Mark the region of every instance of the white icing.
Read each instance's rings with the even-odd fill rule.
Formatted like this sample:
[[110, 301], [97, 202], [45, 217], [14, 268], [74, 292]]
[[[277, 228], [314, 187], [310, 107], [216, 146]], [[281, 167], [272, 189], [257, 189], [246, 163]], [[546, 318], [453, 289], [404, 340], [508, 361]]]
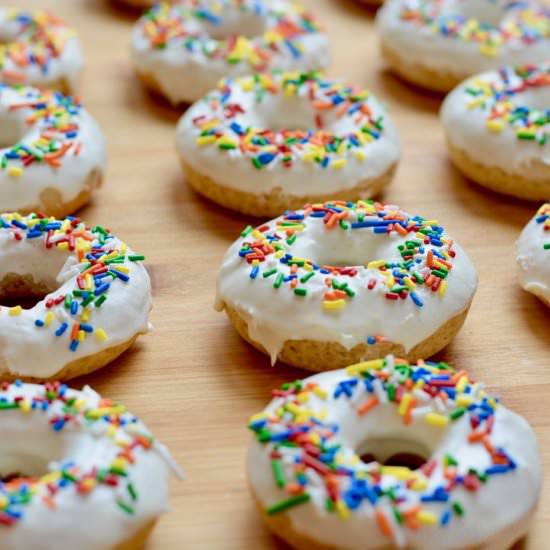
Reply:
[[550, 250], [545, 250], [544, 245], [550, 243], [550, 230], [544, 230], [544, 223], [537, 223], [538, 214], [532, 218], [522, 231], [517, 243], [517, 260], [519, 271], [520, 284], [526, 291], [534, 293], [550, 301]]
[[[448, 525], [421, 525], [418, 530], [407, 529], [397, 524], [387, 503], [379, 501], [395, 533], [395, 547], [419, 550], [459, 550], [476, 547], [485, 550], [503, 550], [527, 532], [530, 518], [537, 502], [542, 484], [542, 468], [535, 436], [528, 424], [522, 417], [499, 405], [495, 413], [495, 422], [491, 437], [494, 447], [503, 447], [518, 465], [515, 471], [493, 476], [474, 493], [461, 488], [454, 490], [452, 500], [459, 500], [466, 513], [460, 518], [454, 517]], [[471, 467], [482, 471], [491, 465], [490, 457], [481, 444], [473, 445], [468, 442], [471, 426], [467, 415], [443, 428], [428, 425], [423, 419], [415, 418], [409, 426], [405, 426], [395, 403], [380, 404], [365, 416], [357, 417], [357, 408], [369, 398], [363, 391], [358, 399], [332, 398], [337, 382], [349, 378], [343, 369], [324, 373], [305, 379], [303, 383], [316, 382], [329, 396], [327, 402], [311, 394], [306, 406], [314, 415], [326, 411], [325, 423], [336, 423], [341, 428], [331, 443], [341, 443], [344, 455], [358, 452], [365, 442], [380, 440], [393, 443], [393, 452], [402, 452], [400, 442], [406, 445], [413, 443], [429, 450], [429, 457], [437, 459], [439, 465], [429, 479], [427, 493], [444, 483], [441, 462], [447, 453], [454, 457], [465, 471]], [[345, 519], [326, 511], [327, 492], [320, 477], [317, 483], [309, 468], [307, 492], [312, 496], [310, 501], [287, 510], [286, 514], [297, 533], [329, 546], [350, 550], [377, 550], [388, 547], [389, 541], [381, 532], [375, 520], [373, 507], [366, 500]], [[275, 485], [271, 465], [272, 444], [262, 444], [254, 440], [249, 449], [247, 471], [253, 492], [263, 506], [267, 507], [289, 497], [287, 493]], [[437, 515], [444, 510], [440, 502], [421, 505]], [[265, 410], [272, 413], [285, 401], [277, 397]], [[434, 404], [427, 400], [426, 408], [434, 412]], [[391, 475], [387, 485], [397, 482]], [[286, 463], [286, 471], [291, 472], [291, 464]]]
[[[2, 366], [17, 375], [41, 378], [52, 377], [71, 361], [99, 353], [109, 348], [126, 342], [136, 335], [148, 332], [148, 316], [152, 304], [150, 279], [143, 264], [126, 259], [122, 265], [128, 268], [129, 281], [113, 280], [105, 302], [98, 308], [91, 304], [89, 322], [95, 329], [102, 328], [108, 336], [102, 343], [92, 332], [73, 352], [69, 348], [71, 328], [75, 322], [82, 322], [80, 315], [72, 316], [62, 302], [49, 308], [46, 305], [49, 299], [72, 293], [77, 288], [76, 277], [82, 269], [82, 264], [77, 264], [73, 253], [56, 248], [46, 249], [43, 238], [15, 240], [9, 230], [0, 228], [0, 280], [7, 274], [32, 275], [35, 281], [43, 283], [55, 290], [49, 293], [31, 309], [23, 310], [20, 315], [11, 316], [7, 307], [0, 308], [0, 342]], [[53, 312], [54, 319], [49, 326], [36, 327], [35, 320], [44, 320], [48, 312]], [[109, 250], [125, 246], [115, 237], [107, 245]], [[55, 332], [64, 321], [69, 325], [63, 336], [56, 336]], [[132, 251], [128, 250], [128, 255], [133, 255]]]
[[[473, 87], [480, 88], [479, 83], [501, 89], [503, 85], [500, 74], [494, 70], [472, 77], [453, 90], [444, 101], [441, 111], [441, 120], [450, 143], [463, 151], [478, 163], [503, 170], [506, 174], [519, 174], [531, 180], [547, 181], [550, 176], [550, 142], [542, 146], [535, 140], [520, 140], [516, 135], [516, 127], [505, 122], [499, 132], [491, 132], [487, 126], [487, 118], [494, 104], [491, 98], [473, 108], [468, 107], [476, 102], [476, 97], [468, 93], [468, 88]], [[535, 89], [531, 88], [511, 95], [509, 99], [512, 104], [519, 107], [523, 106], [543, 111], [550, 108], [550, 85]], [[505, 72], [510, 81], [507, 85], [512, 88], [521, 84], [520, 80], [511, 69]], [[541, 65], [541, 71], [548, 65]]]
[[[60, 193], [62, 201], [66, 203], [76, 198], [86, 187], [92, 174], [102, 175], [105, 170], [106, 160], [106, 146], [104, 137], [98, 125], [89, 113], [81, 107], [69, 117], [68, 122], [78, 127], [75, 139], [68, 139], [62, 134], [49, 130], [52, 118], [39, 118], [29, 124], [26, 119], [35, 116], [37, 111], [32, 108], [12, 108], [20, 105], [36, 102], [41, 103], [44, 98], [54, 117], [58, 103], [55, 99], [31, 87], [18, 90], [0, 85], [0, 159], [6, 156], [11, 149], [17, 145], [35, 149], [35, 143], [43, 133], [53, 134], [60, 144], [74, 142], [72, 147], [60, 160], [60, 166], [54, 168], [45, 162], [36, 162], [24, 167], [20, 160], [8, 160], [7, 168], [0, 168], [0, 203], [2, 211], [9, 211], [37, 209], [40, 204], [40, 194], [47, 189], [55, 189]], [[17, 176], [11, 175], [9, 169], [12, 165], [23, 169], [22, 174]], [[81, 145], [78, 155], [75, 154], [77, 142]]]
[[[480, 42], [462, 40], [454, 36], [448, 36], [438, 33], [437, 25], [435, 30], [425, 25], [421, 26], [415, 21], [409, 21], [401, 19], [401, 11], [407, 9], [417, 10], [420, 5], [428, 13], [438, 13], [441, 17], [458, 15], [471, 19], [473, 23], [480, 22], [497, 26], [504, 31], [516, 21], [517, 15], [522, 10], [516, 9], [506, 10], [506, 6], [514, 4], [508, 0], [445, 0], [431, 3], [424, 0], [387, 0], [377, 15], [377, 23], [384, 45], [394, 52], [407, 63], [416, 64], [429, 69], [449, 73], [461, 79], [476, 73], [496, 68], [504, 64], [517, 65], [525, 63], [534, 63], [547, 60], [550, 49], [550, 37], [546, 34], [527, 44], [515, 38], [498, 45], [497, 50], [488, 54], [482, 53]], [[535, 2], [528, 1], [520, 3], [540, 10], [542, 5]]]
[[[244, 3], [252, 13], [258, 5], [262, 13], [255, 15], [244, 12], [243, 8], [232, 5], [232, 1], [202, 0], [200, 6], [212, 10], [222, 18], [222, 23], [218, 26], [190, 17], [184, 22], [186, 31], [201, 38], [202, 45], [194, 51], [189, 50], [184, 46], [185, 38], [172, 39], [164, 48], [153, 48], [145, 31], [146, 17], [139, 20], [133, 31], [131, 44], [132, 58], [137, 71], [146, 75], [151, 75], [158, 84], [163, 94], [174, 104], [195, 101], [214, 88], [221, 78], [242, 76], [259, 69], [246, 61], [230, 63], [221, 57], [209, 57], [203, 53], [202, 46], [207, 51], [216, 47], [216, 37], [221, 38], [241, 34], [249, 37], [253, 43], [260, 42], [263, 34], [273, 29], [277, 22], [276, 14], [285, 14], [296, 23], [300, 9], [296, 3], [285, 0], [266, 0], [254, 1], [248, 0]], [[284, 70], [315, 70], [325, 68], [328, 64], [328, 41], [325, 34], [318, 32], [311, 32], [294, 39], [301, 53], [295, 58], [287, 48], [281, 48], [279, 52], [274, 52], [267, 65], [262, 66], [262, 71], [276, 68]], [[177, 4], [171, 9], [175, 18], [181, 10], [188, 9], [190, 3], [186, 0]], [[223, 5], [221, 13], [216, 9]]]
[[[25, 68], [17, 64], [8, 56], [4, 58], [3, 66], [0, 70], [0, 80], [20, 84], [27, 84], [46, 88], [57, 84], [62, 80], [66, 81], [72, 91], [76, 89], [79, 76], [83, 66], [83, 56], [78, 39], [74, 36], [74, 32], [60, 21], [49, 21], [45, 11], [25, 12], [20, 12], [11, 8], [0, 7], [0, 42], [9, 42], [28, 41], [27, 34], [13, 17], [14, 14], [23, 13], [34, 18], [38, 25], [44, 27], [44, 32], [58, 33], [58, 45], [64, 44], [57, 57], [48, 56], [45, 67], [31, 62]], [[21, 78], [14, 79], [4, 76], [3, 72], [19, 74]], [[47, 21], [45, 26], [43, 20]]]
[[[306, 146], [300, 150], [293, 148], [293, 162], [290, 168], [284, 165], [281, 155], [274, 161], [258, 170], [251, 162], [251, 154], [238, 148], [230, 151], [220, 151], [215, 145], [203, 146], [196, 142], [202, 130], [193, 121], [198, 117], [217, 118], [223, 122], [218, 127], [230, 136], [237, 137], [230, 129], [230, 125], [236, 122], [243, 128], [263, 128], [277, 130], [285, 128], [318, 131], [315, 122], [316, 111], [308, 98], [308, 89], [304, 86], [299, 89], [298, 95], [285, 95], [282, 90], [264, 95], [261, 101], [257, 101], [255, 90], [245, 87], [247, 78], [227, 83], [232, 92], [230, 102], [241, 106], [245, 112], [233, 117], [226, 117], [223, 106], [214, 108], [209, 100], [222, 92], [215, 92], [195, 104], [183, 115], [178, 124], [176, 138], [176, 147], [181, 157], [199, 173], [206, 175], [218, 183], [243, 192], [256, 194], [279, 190], [290, 196], [310, 196], [332, 194], [350, 190], [367, 180], [380, 177], [399, 161], [400, 147], [396, 129], [386, 109], [372, 94], [364, 101], [372, 112], [372, 119], [382, 118], [383, 126], [379, 139], [368, 141], [335, 157], [346, 159], [344, 168], [335, 169], [330, 166], [324, 167], [317, 162], [304, 160], [311, 152]], [[323, 119], [323, 131], [342, 137], [360, 134], [365, 121], [353, 115], [337, 116], [334, 109], [320, 113]], [[274, 74], [273, 79], [278, 86], [287, 75]], [[337, 86], [340, 80], [325, 79], [326, 83]]]
[[[126, 466], [127, 478], [120, 477], [118, 487], [99, 485], [86, 495], [79, 494], [74, 485], [61, 489], [52, 497], [55, 507], [51, 510], [41, 498], [48, 492], [43, 485], [27, 505], [14, 506], [22, 512], [22, 518], [13, 525], [0, 528], [0, 546], [5, 550], [27, 550], [31, 548], [54, 550], [73, 548], [81, 550], [103, 550], [112, 548], [136, 534], [140, 529], [166, 511], [171, 467], [154, 446], [149, 451], [137, 446], [132, 452], [135, 462]], [[126, 444], [131, 443], [135, 434], [150, 437], [151, 433], [140, 420], [119, 428], [101, 419], [91, 424], [80, 417], [77, 422], [68, 421], [60, 432], [55, 432], [49, 420], [64, 415], [62, 402], [56, 399], [46, 413], [38, 409], [27, 413], [17, 410], [0, 410], [0, 472], [4, 475], [14, 473], [39, 477], [56, 470], [69, 461], [75, 463], [83, 474], [96, 469], [108, 469]], [[24, 384], [19, 387], [12, 385], [0, 394], [10, 402], [16, 397], [22, 396], [29, 401], [45, 394], [44, 385]], [[69, 389], [66, 396], [84, 400], [86, 410], [101, 407], [101, 396], [86, 387], [82, 392]], [[129, 515], [116, 505], [118, 500], [131, 505], [135, 512]], [[131, 482], [138, 497], [133, 501], [128, 492], [127, 482]], [[128, 412], [123, 416], [129, 419], [135, 418]], [[107, 429], [114, 430], [112, 434], [107, 433]], [[0, 489], [0, 499], [5, 497]]]
[[[385, 298], [386, 289], [381, 271], [365, 266], [368, 262], [383, 259], [387, 261], [401, 261], [397, 246], [404, 243], [410, 236], [375, 234], [370, 229], [326, 230], [322, 218], [308, 218], [305, 231], [301, 232], [292, 247], [283, 244], [284, 249], [296, 257], [308, 258], [318, 264], [358, 266], [358, 273], [353, 277], [339, 277], [356, 293], [340, 311], [328, 311], [323, 308], [324, 295], [327, 290], [323, 275], [319, 274], [307, 281], [308, 295], [299, 298], [288, 288], [273, 288], [273, 278], [260, 275], [253, 281], [250, 277], [251, 266], [238, 255], [245, 238], [239, 238], [227, 251], [218, 275], [216, 307], [221, 310], [225, 304], [235, 309], [247, 322], [250, 337], [265, 348], [274, 362], [286, 341], [304, 339], [339, 343], [348, 349], [367, 341], [368, 337], [380, 335], [404, 347], [406, 351], [428, 338], [447, 321], [465, 310], [471, 302], [477, 286], [477, 275], [473, 264], [458, 244], [454, 243], [456, 254], [448, 279], [447, 290], [443, 296], [424, 285], [418, 285], [415, 291], [425, 305], [419, 307], [409, 299], [393, 301]], [[262, 263], [262, 270], [280, 267], [279, 261], [271, 255]], [[367, 285], [372, 278], [378, 282], [374, 290], [368, 290]], [[421, 271], [425, 265], [423, 261], [417, 267]], [[267, 223], [274, 228], [276, 219]], [[388, 206], [390, 211], [398, 207]]]

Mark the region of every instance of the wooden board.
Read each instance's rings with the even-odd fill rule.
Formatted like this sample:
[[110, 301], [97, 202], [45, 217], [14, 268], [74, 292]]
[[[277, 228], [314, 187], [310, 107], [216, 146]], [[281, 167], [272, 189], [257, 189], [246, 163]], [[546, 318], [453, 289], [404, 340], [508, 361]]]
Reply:
[[[194, 194], [185, 186], [174, 152], [174, 127], [180, 113], [146, 94], [133, 76], [128, 50], [129, 37], [135, 14], [114, 8], [100, 0], [10, 0], [15, 7], [48, 7], [78, 28], [88, 60], [80, 96], [100, 122], [108, 139], [110, 162], [106, 181], [93, 205], [80, 212], [89, 223], [105, 223], [139, 252], [145, 253], [154, 284], [153, 331], [114, 364], [78, 383], [90, 383], [103, 394], [120, 400], [141, 416], [170, 449], [187, 474], [187, 481], [173, 484], [170, 513], [163, 517], [151, 538], [149, 549], [166, 550], [188, 548], [261, 549], [284, 548], [264, 530], [247, 492], [244, 470], [245, 451], [250, 437], [245, 427], [249, 415], [260, 410], [269, 398], [270, 390], [282, 382], [304, 376], [303, 372], [282, 366], [270, 367], [267, 359], [239, 339], [224, 316], [213, 311], [215, 276], [223, 252], [250, 220], [216, 207]], [[401, 134], [404, 152], [397, 178], [384, 197], [412, 212], [438, 218], [467, 251], [478, 268], [481, 283], [469, 317], [460, 335], [439, 357], [469, 370], [533, 424], [541, 445], [543, 459], [550, 473], [550, 416], [544, 412], [550, 390], [549, 312], [538, 301], [518, 288], [513, 245], [523, 225], [534, 213], [536, 206], [492, 195], [466, 181], [449, 165], [437, 116], [441, 98], [408, 88], [388, 72], [379, 56], [372, 13], [349, 0], [305, 0], [319, 12], [332, 40], [332, 73], [368, 86], [388, 104]], [[550, 546], [550, 491], [545, 492], [525, 549], [542, 550]]]

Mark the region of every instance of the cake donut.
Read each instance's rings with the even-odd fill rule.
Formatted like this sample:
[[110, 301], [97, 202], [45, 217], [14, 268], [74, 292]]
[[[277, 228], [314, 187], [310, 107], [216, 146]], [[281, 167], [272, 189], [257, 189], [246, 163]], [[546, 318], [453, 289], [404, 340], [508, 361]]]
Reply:
[[412, 360], [434, 354], [448, 344], [462, 326], [477, 286], [477, 275], [471, 261], [436, 220], [406, 213], [397, 206], [370, 201], [348, 202], [334, 201], [330, 203], [307, 205], [301, 210], [291, 211], [254, 229], [250, 225], [227, 251], [218, 275], [216, 308], [226, 312], [239, 334], [257, 348], [270, 356], [273, 364], [277, 359], [289, 364], [311, 370], [340, 368], [363, 359], [379, 358], [391, 352]]
[[9, 145], [0, 148], [0, 211], [14, 211], [25, 212], [40, 211], [50, 215], [62, 217], [74, 212], [90, 200], [91, 194], [102, 182], [106, 161], [106, 149], [104, 137], [96, 122], [77, 101], [58, 92], [27, 87], [12, 87], [0, 83], [0, 143]]
[[0, 43], [0, 82], [19, 85], [24, 84], [60, 90], [64, 93], [74, 93], [83, 64], [83, 57], [75, 31], [49, 12], [42, 10], [26, 11], [13, 8], [0, 7], [0, 35], [3, 39]]
[[195, 104], [182, 116], [177, 129], [177, 148], [187, 181], [195, 190], [221, 205], [241, 212], [258, 216], [275, 216], [288, 209], [300, 208], [305, 202], [322, 202], [331, 198], [353, 200], [375, 196], [391, 181], [400, 156], [400, 148], [396, 130], [385, 108], [369, 91], [316, 73], [275, 72], [270, 75], [265, 74], [221, 81], [217, 89]]
[[382, 52], [394, 72], [406, 80], [432, 90], [447, 92], [466, 78], [480, 72], [498, 68], [503, 65], [517, 65], [547, 61], [550, 48], [550, 8], [532, 0], [518, 2], [514, 0], [388, 0], [378, 14], [377, 23], [381, 37]]
[[137, 74], [146, 86], [166, 97], [172, 104], [189, 103], [197, 100], [213, 89], [221, 78], [241, 76], [254, 72], [264, 72], [275, 68], [285, 70], [318, 70], [328, 66], [328, 40], [315, 18], [296, 2], [287, 0], [184, 0], [171, 5], [165, 2], [156, 5], [140, 19], [134, 28], [132, 39], [132, 54]]
[[550, 203], [545, 203], [540, 207], [535, 215], [522, 231], [517, 244], [517, 259], [520, 281], [522, 288], [536, 296], [550, 308]]
[[57, 382], [44, 384], [2, 383], [0, 390], [0, 436], [2, 473], [8, 477], [0, 482], [0, 545], [3, 550], [21, 550], [25, 549], [56, 550], [73, 548], [81, 550], [116, 550], [140, 548], [160, 515], [166, 511], [171, 471], [181, 474], [166, 448], [156, 440], [144, 424], [122, 405], [102, 397], [88, 387], [79, 392]]
[[[274, 399], [264, 411], [252, 417], [249, 426], [255, 436], [249, 450], [247, 471], [252, 493], [269, 528], [277, 535], [298, 549], [349, 550], [407, 549], [426, 550], [505, 550], [526, 534], [541, 491], [542, 468], [534, 432], [522, 417], [501, 405], [463, 371], [456, 371], [444, 363], [419, 362], [414, 364], [388, 356], [287, 384], [273, 392]], [[422, 464], [418, 470], [394, 459], [404, 454], [414, 454]]]
[[441, 118], [445, 130], [450, 157], [458, 169], [478, 183], [495, 191], [516, 197], [535, 200], [543, 200], [550, 196], [550, 62], [539, 65], [527, 65], [515, 67], [504, 67], [497, 71], [484, 73], [465, 81], [448, 95], [442, 107]]
[[31, 309], [24, 309], [19, 305], [0, 308], [0, 380], [12, 380], [18, 378], [30, 380], [68, 379], [96, 370], [113, 360], [130, 346], [139, 335], [148, 331], [148, 316], [151, 306], [151, 286], [149, 277], [142, 263], [143, 256], [137, 255], [107, 229], [99, 225], [90, 228], [77, 218], [56, 219], [35, 214], [24, 216], [17, 213], [0, 214], [0, 298], [10, 300], [33, 297], [40, 299]]

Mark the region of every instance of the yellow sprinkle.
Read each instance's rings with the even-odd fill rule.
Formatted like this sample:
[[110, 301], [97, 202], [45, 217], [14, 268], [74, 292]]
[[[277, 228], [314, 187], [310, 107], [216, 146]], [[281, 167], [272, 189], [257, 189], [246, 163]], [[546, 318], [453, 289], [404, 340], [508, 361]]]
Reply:
[[446, 292], [448, 284], [448, 282], [447, 280], [443, 280], [440, 285], [438, 291], [438, 292], [440, 296], [444, 296]]
[[21, 306], [16, 306], [14, 307], [10, 307], [9, 310], [9, 315], [12, 316], [19, 316], [22, 312], [23, 311]]
[[335, 504], [335, 507], [339, 515], [344, 519], [345, 519], [349, 518], [350, 514], [350, 510], [342, 500], [337, 500]]
[[97, 330], [96, 328], [95, 334], [96, 338], [101, 342], [102, 342], [106, 341], [108, 337], [106, 332], [102, 328], [98, 328]]
[[90, 309], [86, 307], [86, 308], [83, 309], [81, 316], [81, 320], [84, 324], [85, 323], [89, 320], [90, 316]]
[[20, 167], [13, 166], [7, 169], [7, 171], [9, 176], [16, 177], [20, 177], [23, 173], [23, 169]]
[[128, 463], [126, 459], [122, 457], [118, 457], [114, 461], [113, 460], [112, 467], [119, 469], [123, 469], [122, 470], [126, 468]]
[[307, 402], [308, 401], [310, 396], [309, 392], [305, 391], [301, 392], [296, 396], [297, 401], [302, 404]]
[[346, 372], [351, 375], [353, 375], [365, 372], [372, 370], [378, 370], [382, 369], [385, 365], [385, 359], [375, 359], [372, 360], [351, 365], [346, 368]]
[[458, 395], [456, 399], [457, 400], [457, 404], [461, 407], [466, 407], [472, 404], [474, 401], [473, 397], [472, 397], [468, 395], [461, 394], [463, 395]]
[[399, 405], [398, 410], [399, 415], [404, 416], [407, 411], [412, 400], [412, 395], [409, 393], [407, 393], [403, 395], [401, 402]]
[[338, 310], [345, 306], [345, 300], [343, 299], [339, 299], [337, 300], [327, 300], [323, 301], [323, 308], [326, 310]]
[[488, 130], [494, 133], [498, 133], [501, 132], [504, 127], [504, 123], [500, 120], [496, 120], [492, 119], [494, 120], [488, 120], [486, 123]]
[[362, 150], [357, 150], [354, 153], [354, 155], [358, 161], [364, 161], [366, 158], [366, 153]]
[[382, 473], [396, 478], [397, 479], [405, 481], [410, 479], [416, 475], [407, 467], [393, 466], [384, 466], [382, 469]]
[[68, 243], [66, 242], [62, 242], [57, 244], [57, 248], [61, 250], [68, 250]]
[[56, 482], [60, 477], [62, 475], [58, 472], [52, 472], [45, 475], [40, 478], [40, 481], [45, 485]]
[[462, 376], [461, 376], [456, 385], [456, 391], [459, 393], [463, 393], [468, 383], [468, 377], [464, 375]]
[[84, 342], [86, 338], [86, 334], [85, 331], [81, 330], [79, 330], [78, 333], [78, 341], [80, 342]]
[[196, 142], [197, 144], [201, 146], [213, 144], [217, 139], [217, 137], [213, 135], [204, 135], [206, 136], [201, 136], [197, 137]]
[[326, 400], [328, 396], [327, 392], [318, 386], [317, 386], [313, 388], [313, 393], [318, 397], [323, 400]]
[[428, 487], [428, 482], [425, 478], [419, 477], [417, 477], [413, 483], [411, 485], [411, 489], [418, 492], [423, 491]]
[[425, 418], [427, 423], [433, 426], [440, 427], [446, 427], [449, 422], [449, 418], [440, 414], [436, 413], [428, 413]]
[[375, 260], [377, 261], [372, 261], [367, 264], [367, 268], [370, 269], [377, 269], [384, 266], [386, 262], [384, 261], [386, 260]]
[[436, 525], [438, 521], [437, 516], [431, 512], [425, 511], [426, 510], [422, 510], [417, 513], [416, 517], [420, 523], [428, 525]]
[[19, 409], [24, 412], [29, 412], [32, 410], [32, 406], [30, 401], [28, 399], [24, 399], [19, 402]]
[[55, 317], [54, 313], [50, 311], [46, 314], [44, 321], [45, 326], [49, 326], [53, 321]]
[[341, 169], [345, 167], [347, 163], [347, 160], [343, 158], [339, 159], [338, 159], [331, 162], [330, 166], [335, 169]]

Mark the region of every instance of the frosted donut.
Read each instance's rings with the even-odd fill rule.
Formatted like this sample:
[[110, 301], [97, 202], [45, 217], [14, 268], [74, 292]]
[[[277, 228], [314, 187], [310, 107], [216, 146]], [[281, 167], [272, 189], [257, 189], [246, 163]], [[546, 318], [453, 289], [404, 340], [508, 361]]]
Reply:
[[165, 447], [156, 441], [145, 425], [122, 405], [101, 397], [88, 386], [81, 391], [69, 389], [57, 382], [44, 385], [16, 383], [11, 385], [3, 382], [0, 392], [0, 470], [10, 479], [0, 482], [0, 545], [3, 550], [22, 550], [26, 549], [55, 550], [74, 548], [81, 550], [116, 550], [140, 548], [160, 515], [166, 511], [171, 471], [180, 472]]
[[434, 354], [448, 344], [462, 326], [477, 286], [477, 273], [468, 257], [435, 220], [407, 214], [398, 207], [369, 201], [353, 203], [335, 201], [289, 212], [254, 229], [250, 225], [227, 251], [218, 276], [216, 308], [225, 310], [240, 335], [271, 358], [272, 364], [277, 359], [289, 364], [311, 370], [338, 368], [360, 360], [381, 357], [390, 352], [413, 359]]
[[[346, 369], [318, 374], [304, 380], [286, 384], [273, 392], [274, 399], [265, 410], [252, 418], [249, 426], [256, 436], [249, 449], [247, 468], [250, 488], [269, 528], [296, 548], [311, 550], [368, 550], [389, 549], [440, 550], [505, 550], [526, 533], [541, 491], [542, 469], [537, 443], [532, 429], [522, 417], [501, 405], [463, 371], [457, 372], [446, 364], [420, 362], [416, 365], [389, 357], [355, 365]], [[404, 453], [417, 455], [423, 464], [418, 470], [395, 464], [394, 458]]]
[[151, 287], [149, 277], [142, 263], [143, 257], [135, 254], [107, 229], [98, 225], [90, 229], [77, 218], [71, 217], [61, 220], [31, 214], [25, 217], [15, 213], [0, 215], [0, 298], [11, 299], [34, 297], [41, 298], [30, 310], [18, 306], [0, 308], [0, 380], [23, 378], [27, 380], [68, 379], [96, 370], [113, 360], [130, 346], [138, 336], [148, 331], [148, 316], [151, 306]]
[[518, 240], [517, 247], [517, 261], [519, 269], [520, 285], [527, 291], [538, 297], [544, 303], [550, 307], [550, 203], [545, 203], [539, 209], [536, 214], [524, 228]]
[[332, 198], [353, 200], [375, 196], [392, 179], [400, 154], [397, 132], [386, 110], [369, 91], [314, 73], [275, 73], [270, 76], [259, 75], [221, 81], [217, 89], [191, 107], [180, 120], [177, 130], [177, 148], [188, 183], [198, 192], [226, 207], [257, 216], [275, 216], [288, 209], [298, 208], [307, 202], [320, 202]]
[[437, 91], [448, 91], [469, 76], [505, 65], [517, 65], [547, 61], [550, 48], [550, 8], [531, 0], [518, 2], [512, 0], [389, 0], [378, 13], [377, 22], [381, 37], [382, 52], [392, 69], [401, 77], [415, 84]]
[[12, 8], [0, 7], [0, 82], [19, 85], [24, 84], [60, 90], [64, 93], [70, 93], [75, 91], [83, 64], [82, 52], [74, 30], [66, 25], [54, 15], [44, 10], [25, 11]]
[[11, 87], [0, 83], [0, 145], [9, 144], [0, 149], [0, 211], [14, 211], [25, 212], [38, 211], [61, 217], [72, 213], [89, 201], [92, 193], [102, 182], [106, 161], [106, 149], [104, 137], [95, 121], [78, 102], [60, 93], [27, 87]]
[[134, 65], [138, 75], [147, 86], [163, 95], [173, 104], [194, 102], [214, 88], [220, 79], [276, 69], [289, 70], [318, 70], [328, 66], [328, 39], [315, 19], [294, 1], [282, 0], [186, 0], [171, 6], [165, 2], [156, 5], [140, 19], [134, 28], [132, 39], [132, 50]]
[[504, 67], [498, 71], [484, 73], [472, 78], [460, 85], [446, 98], [441, 111], [441, 119], [445, 130], [450, 157], [459, 170], [478, 183], [495, 191], [521, 198], [536, 200], [543, 200], [550, 196], [550, 62], [537, 66]]

